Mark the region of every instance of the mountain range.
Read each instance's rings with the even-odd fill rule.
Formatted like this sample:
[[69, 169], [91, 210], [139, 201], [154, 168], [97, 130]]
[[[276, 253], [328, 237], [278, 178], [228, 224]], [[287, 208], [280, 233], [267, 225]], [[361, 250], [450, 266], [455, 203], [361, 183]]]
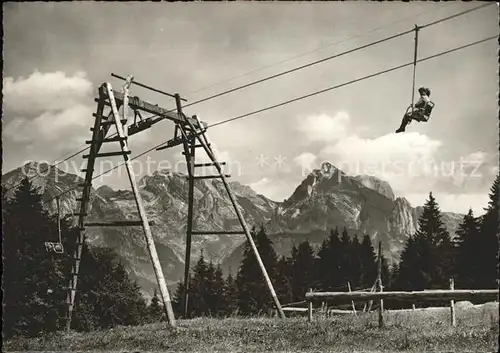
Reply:
[[[409, 236], [415, 233], [422, 207], [412, 207], [405, 198], [395, 196], [389, 183], [372, 176], [349, 176], [329, 163], [323, 163], [321, 169], [313, 170], [294, 191], [290, 197], [282, 202], [276, 202], [237, 182], [229, 182], [238, 204], [249, 226], [265, 227], [278, 255], [288, 255], [292, 247], [307, 239], [313, 247], [319, 247], [333, 227], [346, 227], [350, 235], [361, 237], [368, 233], [374, 246], [381, 240], [384, 255], [391, 262], [397, 262], [399, 254]], [[138, 183], [149, 221], [154, 223], [151, 227], [161, 264], [168, 282], [172, 285], [183, 278], [186, 227], [187, 221], [187, 197], [188, 183], [186, 175], [168, 170], [160, 170], [141, 178]], [[87, 240], [92, 245], [101, 245], [111, 247], [118, 253], [132, 277], [137, 280], [145, 295], [149, 297], [157, 285], [141, 227], [100, 228], [87, 228]], [[195, 182], [194, 200], [194, 230], [205, 231], [242, 230], [222, 182], [216, 179], [202, 179]], [[62, 171], [50, 165], [31, 162], [2, 176], [2, 184], [8, 189], [20, 182], [25, 176], [40, 170], [47, 172], [31, 177], [31, 182], [39, 188], [46, 201], [84, 181], [81, 177]], [[192, 245], [192, 261], [196, 262], [202, 250], [206, 259], [220, 264], [225, 272], [236, 273], [241, 260], [245, 235], [194, 235]], [[108, 186], [102, 186], [96, 189], [92, 189], [88, 222], [95, 221], [128, 220], [139, 219], [132, 192], [128, 190], [115, 190]], [[79, 192], [78, 188], [61, 195], [60, 202], [62, 215], [68, 215], [77, 211]], [[442, 219], [452, 237], [464, 215], [456, 213], [442, 212]], [[56, 201], [44, 204], [50, 212], [56, 212]]]

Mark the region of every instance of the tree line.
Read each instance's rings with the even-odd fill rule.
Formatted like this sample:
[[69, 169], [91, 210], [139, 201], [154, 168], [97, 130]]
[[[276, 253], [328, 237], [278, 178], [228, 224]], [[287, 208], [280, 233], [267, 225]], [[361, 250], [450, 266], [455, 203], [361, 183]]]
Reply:
[[[72, 257], [77, 231], [64, 219], [61, 224], [65, 254], [46, 253], [44, 242], [57, 237], [57, 221], [41, 205], [42, 195], [26, 178], [12, 197], [7, 199], [2, 188], [2, 213], [4, 269], [3, 273], [4, 305], [4, 336], [25, 335], [34, 336], [63, 329], [65, 321], [67, 282], [73, 261]], [[476, 218], [471, 210], [465, 215], [454, 237], [449, 234], [442, 221], [439, 207], [431, 192], [423, 208], [423, 212], [418, 221], [418, 231], [407, 240], [397, 265], [390, 267], [382, 256], [382, 279], [385, 290], [415, 290], [448, 288], [448, 279], [453, 276], [457, 288], [497, 288], [497, 270], [499, 177], [497, 177], [489, 195], [490, 200], [483, 216]], [[289, 255], [278, 257], [264, 227], [252, 229], [252, 235], [281, 303], [301, 302], [309, 289], [335, 291], [347, 291], [347, 283], [355, 290], [372, 288], [377, 275], [377, 257], [369, 235], [350, 236], [346, 229], [333, 229], [318, 249], [314, 249], [307, 241], [294, 245]], [[128, 275], [118, 256], [109, 249], [84, 246], [76, 299], [76, 309], [73, 316], [73, 328], [77, 330], [89, 330], [112, 327], [116, 325], [136, 325], [165, 319], [162, 301], [155, 292], [149, 305], [141, 294], [139, 286]], [[202, 253], [191, 273], [189, 283], [188, 317], [210, 316], [223, 317], [234, 315], [248, 316], [266, 314], [273, 308], [273, 303], [250, 245], [246, 241], [241, 263], [236, 276], [224, 276], [219, 264], [206, 261]], [[177, 317], [184, 317], [184, 284], [180, 282], [172, 300]], [[386, 307], [397, 306], [401, 304], [387, 302]]]

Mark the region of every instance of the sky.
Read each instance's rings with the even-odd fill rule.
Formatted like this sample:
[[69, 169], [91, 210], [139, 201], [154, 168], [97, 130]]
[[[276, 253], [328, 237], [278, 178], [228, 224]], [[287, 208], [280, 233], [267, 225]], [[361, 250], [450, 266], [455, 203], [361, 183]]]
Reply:
[[[97, 88], [104, 82], [109, 82], [119, 91], [124, 83], [109, 74], [133, 75], [136, 81], [173, 93], [179, 93], [190, 102], [405, 31], [480, 5], [473, 2], [302, 2], [164, 3], [25, 3], [4, 3], [3, 141], [3, 174], [32, 160], [54, 163], [85, 147], [84, 141], [90, 139]], [[432, 191], [443, 211], [466, 213], [470, 207], [477, 214], [481, 214], [488, 201], [488, 193], [498, 169], [497, 42], [491, 41], [417, 64], [415, 85], [429, 87], [436, 105], [429, 123], [412, 123], [403, 134], [394, 134], [407, 107], [411, 104], [413, 67], [407, 67], [209, 129], [208, 134], [219, 160], [228, 162], [227, 170], [235, 180], [276, 201], [287, 199], [311, 170], [328, 161], [349, 175], [373, 175], [390, 183], [397, 197], [406, 197], [414, 206], [422, 205]], [[414, 34], [406, 35], [227, 95], [185, 108], [184, 113], [197, 116], [209, 125], [413, 61]], [[497, 4], [423, 29], [419, 33], [418, 57], [422, 58], [498, 34]], [[162, 168], [185, 173], [181, 147], [160, 151], [153, 151], [133, 161], [134, 171], [138, 178]], [[164, 121], [130, 139], [130, 147], [134, 156], [172, 137], [173, 123]], [[132, 85], [130, 94], [168, 109], [176, 105], [171, 98]], [[129, 188], [125, 168], [120, 168], [94, 181], [95, 186], [106, 184], [117, 189]], [[58, 167], [76, 174], [84, 167], [84, 159], [79, 155]], [[99, 163], [96, 173], [102, 172], [121, 162], [119, 156]]]

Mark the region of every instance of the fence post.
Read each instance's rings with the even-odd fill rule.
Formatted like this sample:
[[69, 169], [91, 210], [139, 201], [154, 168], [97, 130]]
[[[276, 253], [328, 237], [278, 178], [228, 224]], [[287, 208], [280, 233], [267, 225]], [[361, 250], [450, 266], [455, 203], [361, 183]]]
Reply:
[[[454, 300], [450, 300], [451, 317], [451, 321], [452, 327], [455, 327], [456, 325], [456, 318], [455, 313]], [[450, 278], [450, 290], [454, 290], [454, 279], [452, 278]]]
[[[354, 316], [357, 316], [355, 306], [354, 301], [351, 301], [353, 312]], [[349, 293], [351, 292], [351, 288], [349, 280], [347, 283], [348, 287]]]
[[[308, 306], [308, 321], [312, 323], [313, 305], [312, 301], [309, 301]], [[312, 289], [309, 289], [309, 292], [312, 293]]]
[[[378, 288], [381, 293], [383, 291], [382, 278], [382, 243], [383, 242], [379, 241], [378, 252], [378, 259], [377, 278]], [[379, 328], [382, 328], [384, 325], [383, 311], [384, 309], [383, 303], [383, 299], [380, 299], [379, 303], [378, 318], [378, 322]]]

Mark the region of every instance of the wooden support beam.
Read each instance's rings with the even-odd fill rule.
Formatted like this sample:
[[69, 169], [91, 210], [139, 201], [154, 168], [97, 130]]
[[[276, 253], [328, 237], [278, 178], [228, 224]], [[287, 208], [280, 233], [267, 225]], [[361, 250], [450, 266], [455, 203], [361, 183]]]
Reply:
[[190, 234], [197, 235], [234, 235], [245, 234], [245, 232], [243, 231], [192, 231], [192, 233]]
[[477, 299], [494, 300], [498, 300], [499, 293], [499, 289], [483, 290], [470, 290], [434, 290], [414, 291], [406, 292], [402, 291], [380, 292], [322, 292], [306, 293], [305, 300], [310, 301], [320, 301], [328, 300], [332, 302], [348, 302], [352, 300], [359, 301], [363, 301], [385, 299], [392, 299], [404, 301], [423, 300], [437, 300], [441, 301], [450, 300], [472, 300]]
[[96, 140], [89, 140], [85, 141], [86, 144], [103, 143], [116, 142], [123, 141], [127, 140], [127, 137], [123, 137], [115, 136], [116, 137], [112, 137], [104, 139], [99, 141], [100, 140], [94, 141]]
[[[124, 162], [136, 203], [139, 215], [143, 228], [146, 242], [149, 252], [156, 278], [158, 283], [168, 322], [172, 326], [176, 326], [176, 323], [169, 292], [166, 284], [166, 280], [161, 266], [154, 241], [149, 224], [147, 220], [147, 214], [144, 207], [141, 195], [140, 195], [130, 161], [126, 154], [124, 157]], [[111, 85], [106, 82], [106, 89], [114, 116], [119, 117], [116, 99], [120, 95], [119, 92], [113, 92]], [[127, 131], [117, 119], [115, 122], [118, 135], [123, 137]], [[120, 144], [123, 152], [129, 152], [127, 143], [122, 141]], [[135, 99], [127, 96], [128, 86], [125, 86], [125, 99], [124, 104], [127, 105], [127, 99]], [[127, 112], [127, 107], [124, 107], [124, 116]], [[124, 94], [121, 95], [123, 101]], [[135, 105], [130, 104], [131, 108]], [[126, 81], [130, 84], [132, 81]]]
[[[207, 162], [209, 163], [199, 163], [194, 165], [194, 167], [206, 167], [215, 166], [215, 163], [211, 162]], [[226, 165], [226, 162], [219, 162], [219, 165]]]
[[[178, 124], [186, 124], [188, 120], [194, 125], [197, 125], [196, 121], [191, 118], [188, 118], [184, 116], [180, 116], [174, 111], [165, 109], [151, 103], [142, 100], [137, 97], [128, 96], [129, 105], [132, 109], [144, 111], [152, 114], [160, 116], [163, 118], [168, 119]], [[123, 93], [117, 91], [113, 91], [114, 97], [118, 105], [119, 104], [123, 103], [124, 97]], [[105, 102], [105, 105], [110, 106], [110, 102]]]
[[186, 137], [181, 136], [168, 140], [165, 145], [162, 146], [155, 149], [158, 151], [174, 147], [183, 143], [183, 142], [186, 138], [189, 140], [193, 139], [197, 135], [203, 134], [207, 130], [205, 129], [202, 130], [195, 133], [190, 133], [185, 135]]
[[[93, 158], [94, 157], [96, 158], [103, 157], [120, 156], [127, 155], [131, 154], [131, 151], [117, 151], [115, 152], [107, 152], [94, 154]], [[90, 153], [89, 155], [83, 155], [84, 160], [85, 159], [90, 157]]]
[[[183, 310], [184, 318], [189, 318], [189, 285], [191, 253], [193, 229], [193, 225], [194, 221], [193, 217], [194, 207], [194, 179], [195, 151], [195, 147], [191, 144], [185, 127], [176, 125], [177, 129], [176, 134], [179, 130], [181, 134], [179, 137], [182, 141], [188, 170], [188, 211], [187, 220], [186, 239], [185, 260], [184, 283], [184, 291], [183, 295], [184, 299], [183, 304]], [[177, 112], [179, 115], [183, 115], [180, 95], [176, 94], [175, 96]]]
[[[85, 223], [84, 226], [87, 227], [112, 227], [133, 226], [142, 226], [142, 221], [138, 220], [133, 220], [135, 221], [117, 221], [99, 222], [95, 222]], [[154, 221], [150, 221], [149, 224], [151, 225], [155, 225]]]
[[[221, 176], [219, 175], [211, 175], [207, 176], [194, 176], [192, 177], [196, 180], [211, 179], [221, 179]], [[225, 174], [224, 177], [229, 178], [232, 176], [228, 174]]]
[[[134, 85], [136, 85], [147, 89], [161, 94], [169, 96], [175, 98], [175, 95], [170, 94], [166, 92], [160, 90], [146, 85], [138, 82], [137, 81], [133, 81]], [[113, 73], [112, 72], [111, 76], [122, 80], [126, 81], [126, 78]], [[182, 98], [180, 99], [183, 101], [187, 101], [186, 99]]]
[[[101, 126], [110, 125], [114, 125], [115, 123], [114, 119], [110, 120], [101, 121]], [[127, 122], [127, 119], [121, 119], [121, 123], [124, 124], [128, 123]]]

